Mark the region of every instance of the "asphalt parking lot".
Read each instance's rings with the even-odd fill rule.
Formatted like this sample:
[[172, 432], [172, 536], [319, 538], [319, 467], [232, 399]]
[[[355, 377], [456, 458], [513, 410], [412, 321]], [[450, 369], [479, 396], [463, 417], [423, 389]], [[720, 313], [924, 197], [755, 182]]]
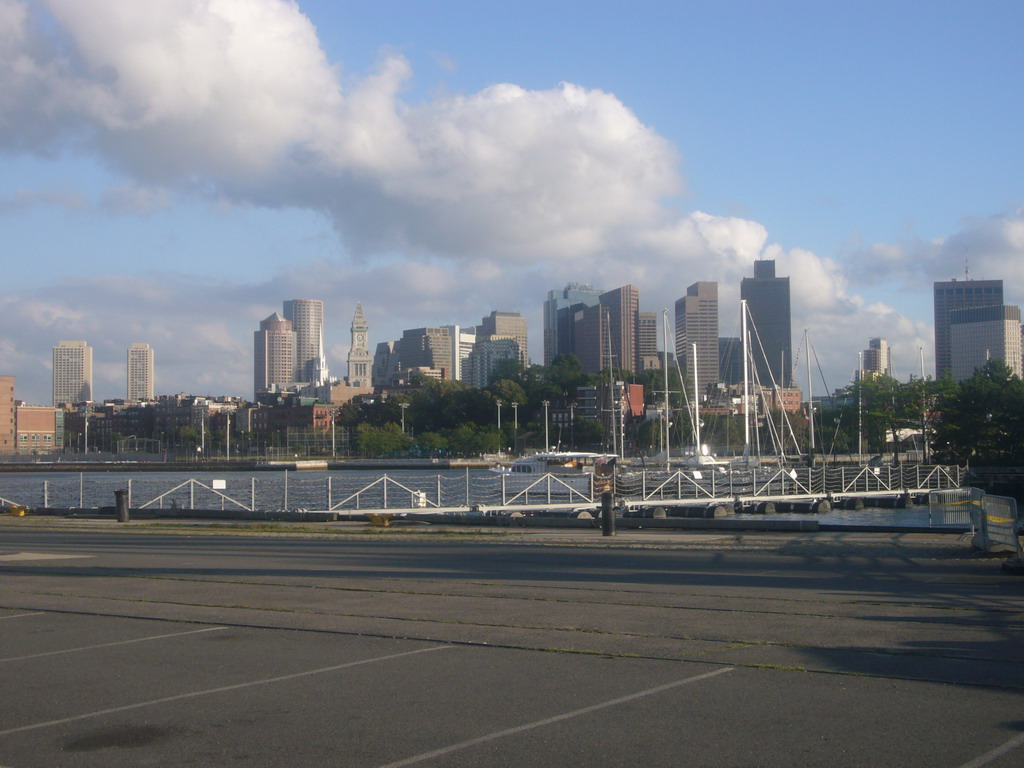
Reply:
[[300, 536], [253, 528], [86, 525], [0, 522], [0, 765], [5, 766], [527, 766], [933, 766], [1006, 768], [1024, 764], [1024, 582], [949, 535], [631, 533], [603, 539], [599, 532], [518, 534], [413, 534], [310, 527]]

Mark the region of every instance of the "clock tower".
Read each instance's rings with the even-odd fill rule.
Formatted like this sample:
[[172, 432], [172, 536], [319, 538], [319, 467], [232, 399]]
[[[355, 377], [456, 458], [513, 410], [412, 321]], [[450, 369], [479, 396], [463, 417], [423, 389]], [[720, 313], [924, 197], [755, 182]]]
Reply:
[[373, 357], [368, 348], [368, 327], [365, 320], [361, 303], [357, 302], [355, 313], [351, 325], [351, 346], [347, 361], [347, 381], [349, 386], [368, 387], [372, 385], [371, 376]]

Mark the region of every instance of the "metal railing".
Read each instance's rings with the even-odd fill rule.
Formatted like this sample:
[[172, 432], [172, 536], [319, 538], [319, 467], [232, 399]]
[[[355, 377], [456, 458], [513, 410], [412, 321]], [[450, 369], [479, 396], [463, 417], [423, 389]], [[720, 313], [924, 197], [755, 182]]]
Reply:
[[[339, 472], [311, 477], [288, 471], [280, 473], [264, 473], [259, 477], [226, 474], [219, 480], [174, 477], [143, 473], [127, 478], [85, 473], [49, 480], [0, 476], [0, 498], [5, 503], [37, 508], [85, 509], [112, 506], [115, 490], [127, 487], [129, 506], [138, 509], [165, 509], [318, 510], [336, 512], [370, 509], [441, 509], [473, 506], [584, 505], [597, 504], [600, 496], [589, 475], [544, 475], [533, 477], [502, 475], [484, 471], [446, 474], [406, 473], [400, 476]], [[953, 466], [791, 468], [770, 466], [739, 469], [633, 470], [621, 467], [613, 482], [617, 500], [626, 503], [682, 503], [737, 498], [817, 497], [821, 498], [957, 490], [966, 479], [966, 470]]]

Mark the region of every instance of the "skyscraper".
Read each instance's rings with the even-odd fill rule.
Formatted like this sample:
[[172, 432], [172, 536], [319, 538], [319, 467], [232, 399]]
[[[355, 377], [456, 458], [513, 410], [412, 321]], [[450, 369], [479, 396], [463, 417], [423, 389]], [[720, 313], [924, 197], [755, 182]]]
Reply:
[[452, 380], [467, 381], [466, 376], [467, 371], [464, 367], [466, 360], [472, 352], [477, 339], [475, 326], [464, 328], [458, 325], [442, 326], [449, 333], [452, 348], [451, 375]]
[[949, 311], [950, 372], [954, 379], [962, 381], [970, 377], [989, 360], [1002, 360], [1017, 377], [1023, 376], [1021, 342], [1021, 312], [1018, 306], [981, 306], [957, 309]]
[[284, 319], [291, 322], [295, 337], [294, 382], [322, 386], [328, 381], [328, 370], [324, 352], [323, 333], [323, 301], [314, 299], [293, 299], [284, 302]]
[[892, 377], [891, 349], [886, 339], [882, 338], [871, 338], [867, 349], [863, 351], [861, 366], [862, 372]]
[[402, 338], [395, 343], [394, 353], [397, 358], [398, 370], [425, 369], [437, 371], [442, 378], [451, 378], [452, 340], [448, 331], [438, 326], [404, 330]]
[[373, 357], [368, 348], [368, 326], [365, 320], [361, 303], [357, 303], [351, 326], [351, 344], [347, 362], [348, 371], [347, 379], [349, 386], [360, 387], [371, 387]]
[[959, 281], [955, 279], [950, 281], [935, 282], [933, 286], [936, 378], [942, 377], [951, 371], [950, 313], [954, 310], [974, 307], [1003, 306], [1003, 280], [969, 280]]
[[694, 357], [693, 345], [696, 345], [696, 358], [698, 389], [703, 393], [709, 385], [719, 382], [719, 332], [718, 287], [717, 282], [697, 282], [688, 287], [686, 295], [675, 302], [675, 347], [676, 357], [685, 373], [686, 387], [693, 387]]
[[724, 383], [730, 385], [743, 384], [743, 356], [741, 339], [737, 337], [720, 337], [718, 341], [719, 371], [720, 380]]
[[525, 369], [529, 364], [527, 340], [527, 322], [518, 312], [498, 311], [492, 311], [489, 316], [482, 318], [481, 322], [476, 329], [477, 341], [494, 337], [506, 337], [514, 339], [518, 345], [519, 351], [519, 361]]
[[638, 350], [639, 370], [660, 369], [661, 363], [658, 351], [659, 315], [653, 312], [639, 312], [638, 317]]
[[85, 341], [61, 341], [53, 349], [53, 386], [52, 390], [54, 406], [66, 403], [87, 402], [93, 400], [93, 376], [92, 365], [93, 361], [92, 348], [87, 345]]
[[474, 344], [472, 352], [465, 359], [463, 375], [465, 382], [474, 387], [481, 388], [488, 386], [499, 362], [505, 360], [519, 360], [521, 355], [517, 340], [510, 336], [492, 336], [478, 339]]
[[639, 291], [633, 285], [626, 285], [600, 295], [597, 306], [584, 306], [574, 311], [574, 342], [573, 351], [580, 360], [584, 371], [588, 373], [597, 373], [610, 367], [628, 371], [637, 372], [639, 363], [638, 356]]
[[569, 283], [560, 291], [549, 291], [547, 299], [544, 303], [544, 312], [543, 325], [544, 365], [549, 365], [559, 355], [574, 352], [574, 317], [576, 312], [588, 306], [596, 306], [603, 291], [588, 284]]
[[615, 367], [636, 373], [638, 369], [638, 353], [639, 290], [631, 284], [603, 293], [600, 298], [601, 307], [607, 308], [613, 361]]
[[291, 323], [276, 312], [260, 322], [259, 330], [254, 333], [254, 390], [256, 394], [273, 389], [288, 389], [294, 385], [295, 361], [295, 335]]
[[127, 394], [126, 399], [131, 402], [154, 400], [154, 351], [147, 343], [134, 343], [127, 351]]
[[774, 381], [778, 386], [789, 387], [792, 383], [792, 345], [790, 291], [789, 277], [775, 277], [775, 260], [759, 260], [754, 262], [754, 278], [744, 277], [741, 282], [741, 299], [746, 301], [753, 327], [750, 333], [750, 348], [758, 381], [762, 386], [771, 386]]

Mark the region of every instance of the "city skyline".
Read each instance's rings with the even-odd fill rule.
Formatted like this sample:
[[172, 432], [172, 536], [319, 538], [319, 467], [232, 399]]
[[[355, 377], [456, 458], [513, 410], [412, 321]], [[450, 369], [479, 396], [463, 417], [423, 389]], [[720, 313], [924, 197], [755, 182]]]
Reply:
[[334, 309], [324, 329], [329, 368], [343, 372], [349, 344], [347, 313], [362, 299], [376, 343], [416, 326], [457, 324], [501, 306], [527, 317], [533, 361], [542, 361], [543, 293], [572, 281], [639, 288], [644, 311], [668, 310], [694, 281], [718, 282], [722, 337], [735, 337], [739, 284], [757, 259], [772, 259], [791, 280], [793, 344], [808, 327], [831, 389], [849, 382], [866, 338], [887, 337], [897, 378], [917, 372], [921, 347], [927, 372], [935, 371], [931, 284], [965, 277], [1004, 280], [1006, 305], [1024, 304], [1024, 158], [1016, 149], [1024, 114], [1014, 78], [1024, 59], [1015, 37], [1024, 8], [994, 3], [930, 6], [868, 2], [851, 7], [745, 3], [718, 5], [551, 2], [541, 10], [510, 3], [359, 4], [257, 0], [242, 4], [153, 2], [145, 17], [112, 0], [0, 0], [0, 25], [8, 44], [0, 54], [0, 231], [6, 259], [0, 373], [18, 376], [20, 398], [45, 404], [51, 381], [49, 349], [61, 339], [86, 338], [95, 349], [95, 396], [114, 397], [123, 389], [125, 346], [141, 338], [159, 351], [159, 391], [246, 394], [252, 384], [251, 329], [287, 296], [315, 296]]

